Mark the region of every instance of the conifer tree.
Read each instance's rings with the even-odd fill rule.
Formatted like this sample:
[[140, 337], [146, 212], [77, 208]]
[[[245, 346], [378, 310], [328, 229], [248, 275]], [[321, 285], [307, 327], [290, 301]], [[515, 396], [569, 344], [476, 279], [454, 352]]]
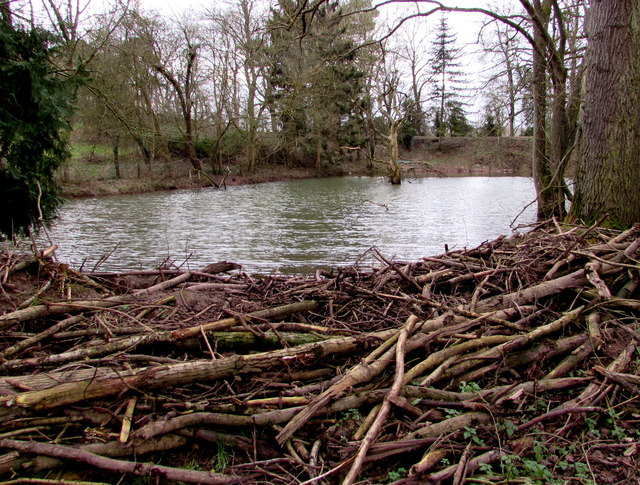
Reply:
[[461, 115], [466, 125], [466, 118], [462, 109], [462, 104], [459, 99], [463, 90], [464, 81], [462, 77], [463, 73], [460, 69], [460, 49], [456, 46], [457, 36], [451, 32], [446, 16], [442, 13], [436, 32], [436, 37], [432, 44], [431, 71], [433, 79], [432, 97], [434, 101], [434, 128], [436, 136], [440, 138], [447, 135], [462, 134], [454, 131], [459, 125]]
[[66, 134], [69, 127], [68, 122], [73, 110], [72, 100], [77, 87], [76, 76], [61, 77], [50, 61], [56, 52], [56, 41], [50, 33], [42, 29], [28, 28], [12, 24], [8, 6], [0, 21], [0, 89], [3, 101], [0, 105], [0, 197], [3, 209], [0, 215], [0, 237], [10, 237], [27, 231], [52, 218], [60, 202], [58, 187], [53, 179], [54, 171], [68, 156]]
[[[357, 51], [346, 21], [337, 2], [326, 3], [318, 7], [311, 22], [299, 11], [302, 3], [290, 0], [280, 0], [276, 9], [272, 11], [269, 28], [271, 35], [269, 47], [267, 51], [269, 70], [269, 95], [266, 101], [282, 135], [284, 143], [291, 150], [299, 146], [297, 156], [314, 159], [316, 167], [320, 168], [322, 161], [334, 158], [339, 151], [341, 133], [350, 133], [353, 129], [354, 121], [360, 114], [354, 102], [363, 92], [362, 81], [364, 74], [358, 67], [356, 60]], [[341, 130], [342, 126], [348, 126], [349, 130]]]

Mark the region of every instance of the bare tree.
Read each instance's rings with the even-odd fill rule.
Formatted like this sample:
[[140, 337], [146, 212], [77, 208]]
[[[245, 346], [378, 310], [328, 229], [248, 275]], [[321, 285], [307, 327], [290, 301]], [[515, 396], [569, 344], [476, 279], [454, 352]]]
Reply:
[[[373, 88], [373, 94], [376, 109], [373, 113], [373, 126], [377, 133], [377, 137], [382, 140], [386, 151], [386, 160], [373, 159], [374, 161], [386, 163], [389, 181], [396, 185], [401, 184], [402, 176], [398, 158], [399, 154], [399, 145], [398, 138], [399, 128], [405, 117], [402, 108], [409, 97], [401, 89], [401, 76], [397, 66], [397, 54], [383, 49], [382, 57], [376, 72], [376, 82]], [[374, 123], [377, 117], [381, 119], [382, 123]]]
[[[264, 14], [260, 11], [256, 0], [238, 0], [230, 10], [209, 10], [205, 16], [212, 22], [217, 34], [229, 37], [219, 41], [226, 46], [230, 55], [225, 62], [235, 61], [242, 75], [242, 79], [236, 79], [234, 85], [242, 84], [244, 92], [242, 97], [243, 101], [236, 104], [242, 107], [237, 120], [233, 118], [229, 121], [240, 122], [246, 134], [246, 148], [247, 168], [252, 174], [256, 169], [257, 147], [261, 116], [266, 107], [264, 103], [264, 88], [263, 90], [265, 64], [264, 53], [266, 31]], [[217, 126], [221, 126], [222, 118], [218, 116]], [[217, 58], [221, 61], [226, 59], [218, 54]], [[218, 83], [222, 89], [225, 83]], [[222, 79], [229, 80], [224, 74]], [[220, 98], [217, 102], [223, 102]], [[215, 111], [220, 114], [220, 110]]]
[[91, 0], [80, 1], [68, 0], [42, 0], [41, 6], [46, 14], [47, 21], [43, 22], [36, 19], [35, 15], [32, 13], [33, 22], [43, 23], [45, 27], [56, 33], [62, 40], [64, 48], [61, 58], [63, 68], [72, 70], [86, 69], [104, 47], [112, 35], [124, 20], [129, 10], [129, 0], [116, 0], [104, 4], [100, 13], [89, 14], [89, 8], [92, 4]]
[[222, 173], [223, 167], [222, 141], [232, 124], [237, 122], [240, 102], [239, 100], [238, 75], [241, 70], [242, 60], [237, 57], [238, 46], [231, 30], [233, 24], [228, 17], [229, 13], [211, 12], [207, 13], [208, 20], [213, 20], [207, 31], [207, 39], [204, 44], [206, 51], [203, 56], [206, 62], [205, 73], [209, 95], [209, 99], [207, 105], [209, 121], [212, 127], [212, 170], [216, 173]]
[[411, 28], [404, 31], [400, 34], [399, 51], [399, 55], [405, 63], [409, 74], [411, 99], [413, 110], [413, 114], [416, 134], [422, 136], [426, 134], [426, 119], [424, 106], [426, 94], [425, 90], [429, 85], [433, 79], [429, 72], [430, 62], [426, 55], [429, 47], [425, 45], [427, 37], [423, 31], [423, 27], [414, 22]]
[[[490, 64], [485, 70], [489, 74], [480, 90], [488, 100], [487, 106], [501, 126], [506, 123], [508, 136], [515, 136], [518, 116], [527, 108], [525, 99], [530, 78], [532, 49], [524, 43], [521, 35], [506, 25], [494, 19], [490, 19], [483, 26], [480, 32], [479, 38], [484, 55], [483, 59]], [[513, 11], [502, 11], [495, 9], [502, 15], [513, 15]]]
[[[169, 84], [173, 89], [179, 105], [184, 126], [185, 146], [187, 156], [194, 169], [202, 172], [202, 164], [196, 155], [193, 115], [198, 63], [198, 59], [200, 44], [197, 38], [196, 28], [187, 22], [183, 22], [177, 27], [185, 44], [177, 43], [178, 48], [174, 49], [173, 56], [164, 58], [158, 44], [153, 67]], [[181, 51], [177, 56], [175, 51]]]
[[128, 80], [126, 84], [133, 93], [133, 103], [118, 104], [119, 96], [114, 97], [114, 91], [106, 91], [104, 95], [106, 102], [119, 111], [118, 117], [125, 126], [139, 148], [147, 166], [159, 155], [168, 155], [167, 139], [159, 118], [158, 110], [161, 105], [160, 100], [165, 98], [162, 84], [153, 67], [155, 52], [156, 37], [161, 36], [163, 25], [158, 18], [144, 16], [137, 11], [132, 11], [123, 26], [120, 38], [114, 45], [118, 62], [122, 64], [121, 69], [117, 74], [105, 73], [109, 79], [112, 75], [116, 79], [123, 73]]

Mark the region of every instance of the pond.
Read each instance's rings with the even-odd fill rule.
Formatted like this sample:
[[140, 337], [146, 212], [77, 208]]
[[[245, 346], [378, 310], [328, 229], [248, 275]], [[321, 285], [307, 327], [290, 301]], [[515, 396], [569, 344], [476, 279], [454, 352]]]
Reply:
[[86, 270], [115, 271], [156, 268], [166, 260], [185, 269], [199, 269], [210, 263], [226, 260], [242, 264], [245, 271], [252, 273], [307, 273], [316, 269], [370, 262], [374, 259], [370, 249], [376, 247], [385, 257], [396, 260], [415, 261], [444, 252], [446, 243], [450, 250], [476, 246], [484, 241], [512, 233], [511, 222], [521, 213], [515, 224], [531, 224], [535, 219], [535, 204], [525, 207], [535, 199], [533, 181], [525, 177], [467, 177], [407, 179], [399, 186], [392, 186], [382, 178], [344, 177], [340, 178], [311, 179], [232, 187], [225, 190], [207, 189], [149, 193], [73, 200], [66, 202], [50, 232], [53, 241], [59, 245], [58, 260]]

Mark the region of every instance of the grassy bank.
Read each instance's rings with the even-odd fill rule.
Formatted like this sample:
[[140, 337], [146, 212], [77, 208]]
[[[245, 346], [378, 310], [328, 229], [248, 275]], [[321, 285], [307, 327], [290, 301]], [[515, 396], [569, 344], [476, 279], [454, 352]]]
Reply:
[[[311, 167], [259, 164], [255, 173], [247, 173], [242, 164], [232, 160], [226, 162], [224, 175], [215, 174], [209, 161], [203, 161], [206, 176], [195, 172], [187, 160], [164, 160], [145, 164], [134, 150], [120, 150], [119, 177], [118, 177], [113, 153], [108, 146], [77, 143], [73, 146], [73, 155], [71, 161], [59, 170], [58, 178], [66, 197], [81, 197], [205, 187], [215, 184], [236, 185], [305, 178], [348, 175], [385, 175], [385, 166], [376, 164], [372, 167], [365, 161], [326, 165], [319, 170]], [[403, 150], [400, 154], [404, 176], [409, 177], [480, 174], [511, 174], [530, 175], [531, 142], [530, 138], [447, 138], [440, 140], [424, 137], [415, 137], [411, 150]]]

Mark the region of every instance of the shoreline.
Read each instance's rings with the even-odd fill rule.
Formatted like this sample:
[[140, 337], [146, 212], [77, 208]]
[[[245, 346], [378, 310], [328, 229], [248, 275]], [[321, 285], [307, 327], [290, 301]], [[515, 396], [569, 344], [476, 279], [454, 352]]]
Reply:
[[[164, 179], [156, 178], [150, 179], [126, 178], [118, 179], [98, 180], [82, 183], [61, 183], [63, 197], [68, 199], [137, 194], [166, 191], [197, 189], [214, 187], [210, 179], [200, 176], [185, 176], [172, 179]], [[319, 173], [313, 169], [291, 169], [277, 170], [276, 166], [250, 175], [233, 174], [226, 177], [218, 175], [209, 175], [216, 183], [221, 185], [219, 189], [223, 190], [228, 187], [307, 179], [353, 176], [360, 177], [386, 177], [384, 171], [363, 169], [357, 170], [338, 170]], [[404, 168], [403, 179], [438, 177], [499, 176], [531, 176], [530, 171], [525, 169], [515, 170], [494, 169], [484, 166], [478, 166], [471, 168], [459, 165], [455, 166], [450, 165], [430, 168], [409, 162]]]
[[[116, 179], [113, 161], [106, 158], [99, 159], [93, 158], [74, 159], [57, 174], [64, 198], [81, 198], [101, 196], [211, 187], [224, 181], [226, 186], [250, 185], [278, 181], [339, 176], [386, 176], [386, 165], [378, 163], [371, 165], [365, 160], [353, 160], [329, 163], [320, 168], [313, 166], [292, 167], [285, 164], [259, 164], [255, 173], [245, 173], [240, 162], [229, 160], [225, 168], [229, 172], [226, 176], [213, 174], [209, 162], [203, 161], [205, 175], [196, 173], [187, 160], [165, 160], [146, 165], [135, 160], [121, 161], [119, 170], [123, 177]], [[531, 139], [524, 137], [506, 138], [490, 138], [458, 137], [442, 139], [440, 144], [430, 138], [416, 136], [411, 150], [401, 150], [399, 155], [403, 178], [474, 176], [478, 175], [495, 176], [531, 176]]]

